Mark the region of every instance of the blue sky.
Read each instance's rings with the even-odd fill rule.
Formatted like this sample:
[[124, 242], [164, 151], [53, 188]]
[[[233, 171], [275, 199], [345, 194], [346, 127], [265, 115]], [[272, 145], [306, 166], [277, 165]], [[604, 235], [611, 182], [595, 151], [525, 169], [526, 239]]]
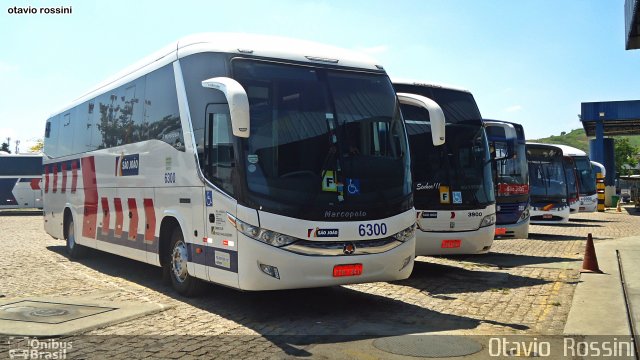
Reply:
[[[199, 32], [247, 32], [300, 38], [363, 51], [378, 59], [391, 76], [455, 85], [472, 91], [484, 117], [523, 123], [528, 138], [538, 138], [581, 127], [578, 118], [581, 102], [640, 99], [640, 50], [624, 51], [624, 0], [414, 0], [365, 0], [307, 1], [301, 0], [244, 1], [194, 0], [169, 1], [72, 0], [1, 0], [0, 34], [3, 44], [0, 54], [0, 139], [22, 140], [21, 150], [26, 150], [29, 142], [42, 137], [46, 117], [101, 81], [148, 54], [186, 35]], [[7, 9], [15, 7], [72, 6], [72, 15], [9, 14]]]

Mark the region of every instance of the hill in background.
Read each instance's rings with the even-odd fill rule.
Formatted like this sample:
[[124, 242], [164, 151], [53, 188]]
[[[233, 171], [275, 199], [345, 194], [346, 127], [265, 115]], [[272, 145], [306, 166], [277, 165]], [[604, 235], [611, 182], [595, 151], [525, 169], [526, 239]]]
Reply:
[[[571, 146], [582, 150], [589, 154], [589, 141], [583, 128], [575, 129], [563, 135], [554, 135], [545, 138], [526, 140], [533, 142], [557, 144]], [[640, 147], [640, 136], [617, 136], [613, 139], [622, 138], [628, 138], [631, 145]]]

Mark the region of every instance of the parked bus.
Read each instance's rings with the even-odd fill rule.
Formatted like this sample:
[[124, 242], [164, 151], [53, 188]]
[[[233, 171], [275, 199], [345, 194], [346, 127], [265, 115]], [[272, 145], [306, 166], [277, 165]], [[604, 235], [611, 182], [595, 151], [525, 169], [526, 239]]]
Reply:
[[34, 208], [42, 209], [42, 191], [40, 186], [42, 178], [42, 155], [20, 154], [9, 154], [4, 152], [0, 152], [0, 209], [11, 209]]
[[494, 238], [495, 228], [495, 197], [493, 188], [490, 155], [485, 131], [480, 113], [472, 94], [466, 90], [424, 83], [397, 80], [393, 82], [397, 93], [407, 93], [419, 95], [433, 100], [442, 108], [446, 122], [446, 143], [435, 147], [432, 140], [434, 128], [433, 117], [423, 109], [409, 104], [401, 105], [408, 133], [411, 152], [414, 190], [414, 199], [417, 215], [416, 255], [463, 254], [485, 253], [489, 251]]
[[606, 170], [603, 164], [600, 163], [595, 161], [590, 161], [593, 172], [593, 178], [596, 179], [597, 177], [596, 178], [597, 173], [601, 173], [603, 178], [606, 176]]
[[581, 150], [570, 146], [562, 145], [557, 145], [562, 149], [564, 156], [568, 156], [572, 158], [575, 164], [577, 179], [577, 184], [579, 191], [579, 197], [578, 210], [581, 212], [595, 212], [597, 209], [597, 199], [595, 175], [596, 172], [587, 154]]
[[561, 148], [555, 145], [548, 144], [528, 143], [526, 145], [528, 166], [529, 166], [530, 199], [531, 203], [530, 218], [530, 223], [535, 224], [564, 223], [568, 222], [570, 211], [568, 200], [568, 190], [566, 176], [564, 168], [564, 157]]
[[496, 197], [496, 212], [497, 216], [495, 238], [527, 238], [529, 230], [529, 179], [524, 130], [521, 124], [502, 121], [485, 119], [484, 121], [493, 160], [494, 182]]
[[[47, 120], [45, 142], [45, 230], [55, 238], [65, 238], [70, 257], [82, 256], [87, 247], [102, 250], [163, 267], [165, 273], [179, 293], [189, 295], [197, 292], [199, 279], [245, 290], [285, 289], [404, 279], [411, 274], [415, 249], [415, 213], [412, 200], [410, 161], [406, 132], [392, 84], [382, 67], [362, 54], [318, 44], [282, 38], [241, 34], [202, 34], [185, 38], [135, 65], [73, 102]], [[432, 104], [428, 111], [442, 110]]]
[[577, 173], [576, 164], [573, 158], [567, 155], [563, 155], [563, 162], [567, 187], [568, 201], [569, 206], [570, 210], [570, 214], [574, 214], [579, 212], [580, 205], [580, 201], [579, 179]]

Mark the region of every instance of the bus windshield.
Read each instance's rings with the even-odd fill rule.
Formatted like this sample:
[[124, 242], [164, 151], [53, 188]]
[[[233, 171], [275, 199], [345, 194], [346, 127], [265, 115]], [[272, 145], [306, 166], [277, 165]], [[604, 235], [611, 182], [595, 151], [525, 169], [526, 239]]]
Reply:
[[412, 208], [410, 161], [406, 136], [393, 88], [387, 76], [380, 74], [342, 71], [325, 68], [291, 65], [249, 60], [233, 60], [233, 76], [246, 89], [250, 102], [251, 137], [242, 140], [240, 163], [246, 175], [247, 198], [249, 205], [270, 212], [312, 220], [327, 218], [342, 220], [334, 214], [365, 214], [382, 217]]
[[527, 151], [529, 171], [530, 191], [532, 197], [544, 198], [546, 200], [556, 199], [560, 202], [566, 202], [567, 194], [567, 189], [562, 154], [551, 149], [540, 149], [527, 147]]
[[588, 157], [580, 156], [574, 157], [579, 179], [580, 191], [580, 195], [592, 195], [596, 193], [595, 172], [592, 167], [590, 161]]
[[[449, 209], [453, 207], [475, 208], [493, 203], [495, 199], [491, 176], [491, 167], [487, 142], [484, 129], [480, 126], [459, 124], [446, 124], [446, 133], [455, 135], [448, 137], [444, 145], [434, 147], [431, 141], [431, 132], [429, 123], [425, 121], [412, 120], [411, 112], [403, 106], [404, 115], [411, 148], [415, 186], [414, 200], [417, 208], [440, 209]], [[451, 201], [442, 201], [440, 194], [444, 189], [448, 189], [452, 197]]]
[[497, 196], [522, 195], [528, 193], [528, 186], [523, 186], [528, 184], [528, 168], [526, 156], [526, 149], [524, 139], [524, 135], [521, 127], [515, 127], [518, 138], [514, 141], [508, 141], [506, 136], [504, 127], [496, 124], [492, 124], [487, 127], [487, 131], [491, 152], [496, 159], [494, 166], [497, 192]]

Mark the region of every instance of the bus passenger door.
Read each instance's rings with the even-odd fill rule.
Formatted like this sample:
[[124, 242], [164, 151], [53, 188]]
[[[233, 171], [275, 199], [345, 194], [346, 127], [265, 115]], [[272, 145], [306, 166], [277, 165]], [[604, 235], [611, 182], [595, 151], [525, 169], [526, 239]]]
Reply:
[[236, 212], [237, 201], [233, 198], [233, 179], [236, 162], [233, 146], [233, 138], [228, 106], [224, 104], [208, 104], [206, 111], [203, 154], [199, 154], [203, 173], [208, 181], [214, 185], [205, 187], [205, 216], [207, 243], [206, 260], [210, 281], [238, 288], [238, 255], [237, 232], [234, 226], [228, 220], [227, 213], [235, 216]]

